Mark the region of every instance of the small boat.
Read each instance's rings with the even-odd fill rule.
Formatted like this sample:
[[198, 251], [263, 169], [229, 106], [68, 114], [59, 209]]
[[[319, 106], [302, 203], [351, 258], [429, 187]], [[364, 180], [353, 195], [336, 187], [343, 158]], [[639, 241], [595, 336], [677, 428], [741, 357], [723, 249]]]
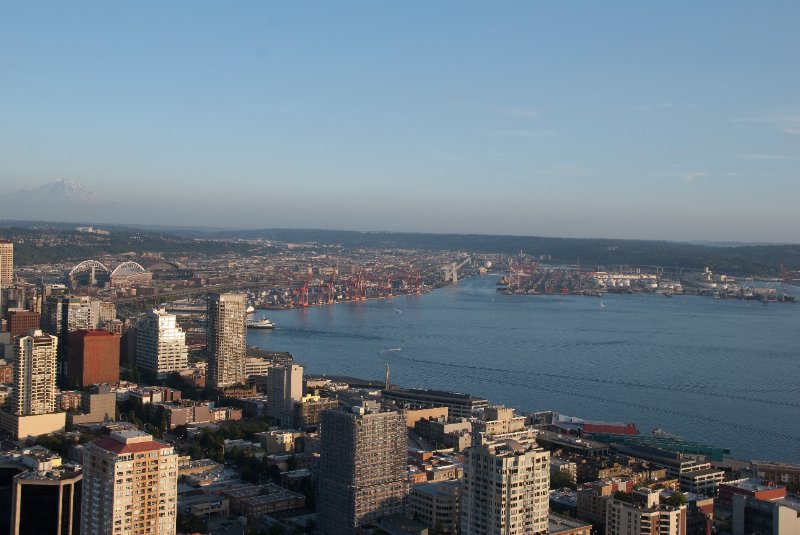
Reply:
[[264, 318], [259, 320], [251, 319], [246, 321], [246, 328], [263, 329], [273, 329], [276, 325], [268, 319]]
[[249, 314], [253, 313], [255, 310], [256, 309], [252, 306], [248, 306], [246, 309], [246, 313]]

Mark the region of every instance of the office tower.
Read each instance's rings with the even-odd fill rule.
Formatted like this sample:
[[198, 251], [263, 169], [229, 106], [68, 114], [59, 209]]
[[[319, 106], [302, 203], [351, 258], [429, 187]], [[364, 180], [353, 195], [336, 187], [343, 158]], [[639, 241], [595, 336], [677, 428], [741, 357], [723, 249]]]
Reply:
[[11, 310], [8, 314], [8, 329], [11, 334], [12, 339], [18, 336], [23, 336], [27, 334], [32, 330], [38, 329], [40, 325], [40, 314], [36, 312], [32, 312], [27, 310]]
[[545, 535], [548, 531], [549, 452], [539, 448], [534, 440], [520, 441], [508, 439], [466, 448], [464, 452], [464, 489], [461, 505], [461, 535], [505, 535], [520, 534]]
[[245, 299], [243, 294], [210, 294], [208, 298], [207, 321], [207, 344], [209, 356], [208, 371], [208, 385], [217, 388], [246, 382], [245, 365], [246, 348]]
[[296, 364], [291, 364], [284, 366], [279, 366], [269, 369], [267, 385], [268, 416], [279, 422], [284, 426], [293, 427], [296, 423], [294, 419], [294, 404], [300, 402], [303, 396], [303, 367]]
[[14, 356], [13, 371], [14, 391], [9, 401], [8, 412], [0, 412], [0, 426], [17, 438], [22, 438], [55, 432], [65, 427], [65, 413], [57, 412], [56, 393], [56, 359], [58, 338], [44, 333], [40, 330], [36, 330], [27, 335], [14, 340]]
[[82, 471], [80, 466], [69, 463], [62, 464], [61, 457], [41, 447], [24, 450], [21, 461], [29, 470], [16, 475], [13, 480], [11, 504], [11, 535], [79, 535], [82, 486]]
[[136, 325], [136, 362], [139, 367], [156, 375], [160, 378], [164, 378], [171, 372], [186, 369], [188, 365], [188, 350], [185, 333], [178, 324], [176, 316], [172, 314], [168, 314], [164, 308], [150, 310]]
[[56, 411], [56, 359], [58, 338], [44, 333], [40, 330], [35, 330], [27, 336], [20, 337], [14, 344], [15, 353], [14, 370], [14, 393], [9, 407], [14, 414], [20, 416], [36, 415], [52, 413]]
[[0, 287], [7, 287], [13, 283], [13, 242], [5, 240], [0, 240]]
[[80, 531], [81, 535], [171, 535], [176, 533], [177, 483], [178, 475], [177, 456], [172, 446], [153, 439], [151, 435], [136, 430], [130, 431], [112, 432], [110, 436], [85, 445], [83, 461], [83, 488]]
[[321, 445], [321, 456], [319, 466], [319, 493], [317, 498], [318, 524], [324, 533], [334, 535], [352, 533], [358, 527], [371, 523], [383, 516], [403, 513], [408, 493], [406, 418], [404, 412], [390, 411], [381, 412], [376, 402], [362, 402], [361, 406], [349, 407], [322, 412]]
[[119, 383], [120, 336], [104, 330], [80, 330], [68, 334], [68, 350], [66, 375], [69, 385], [74, 388], [84, 388], [94, 384]]

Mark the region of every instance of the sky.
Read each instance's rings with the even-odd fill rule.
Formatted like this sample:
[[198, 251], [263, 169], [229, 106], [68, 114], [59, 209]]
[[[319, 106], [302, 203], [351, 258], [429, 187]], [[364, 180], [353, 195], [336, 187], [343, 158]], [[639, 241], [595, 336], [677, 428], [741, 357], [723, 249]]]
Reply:
[[[467, 2], [11, 2], [0, 15], [0, 195], [62, 179], [76, 180], [110, 201], [108, 207], [86, 214], [101, 222], [265, 228], [282, 227], [685, 240], [800, 242], [800, 2], [780, 2]], [[35, 208], [4, 205], [0, 215], [16, 216], [21, 209], [33, 220]]]

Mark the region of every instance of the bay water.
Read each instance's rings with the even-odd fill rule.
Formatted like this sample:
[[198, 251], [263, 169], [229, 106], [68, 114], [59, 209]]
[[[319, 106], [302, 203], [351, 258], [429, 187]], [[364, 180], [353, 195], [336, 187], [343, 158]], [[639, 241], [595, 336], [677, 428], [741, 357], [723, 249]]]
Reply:
[[391, 366], [391, 383], [404, 387], [419, 387], [465, 392], [525, 411], [551, 410], [588, 419], [636, 423], [643, 434], [656, 427], [694, 441], [730, 449], [732, 457], [800, 462], [800, 304], [715, 299], [695, 296], [607, 295], [601, 298], [565, 295], [529, 296], [505, 295], [495, 290], [496, 276], [467, 279], [424, 295], [283, 311], [257, 311], [255, 318], [267, 317], [277, 324], [276, 330], [248, 330], [248, 343], [270, 350], [288, 351], [312, 374], [345, 375], [382, 381], [386, 362]]

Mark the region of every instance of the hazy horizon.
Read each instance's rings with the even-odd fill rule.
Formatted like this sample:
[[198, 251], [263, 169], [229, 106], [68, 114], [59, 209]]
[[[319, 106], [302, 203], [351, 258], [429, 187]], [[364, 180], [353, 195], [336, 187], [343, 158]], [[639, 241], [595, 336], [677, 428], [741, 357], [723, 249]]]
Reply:
[[[9, 5], [0, 27], [0, 60], [4, 75], [0, 104], [0, 216], [10, 219], [92, 221], [109, 224], [259, 228], [322, 228], [342, 230], [730, 242], [796, 243], [800, 219], [800, 71], [795, 67], [800, 45], [793, 23], [800, 14], [800, 3], [680, 2], [660, 5], [507, 3], [502, 6], [458, 2], [387, 4], [236, 4], [194, 3], [78, 6], [47, 3]], [[9, 201], [18, 189], [35, 189], [59, 177], [77, 181], [104, 199], [91, 203]]]

